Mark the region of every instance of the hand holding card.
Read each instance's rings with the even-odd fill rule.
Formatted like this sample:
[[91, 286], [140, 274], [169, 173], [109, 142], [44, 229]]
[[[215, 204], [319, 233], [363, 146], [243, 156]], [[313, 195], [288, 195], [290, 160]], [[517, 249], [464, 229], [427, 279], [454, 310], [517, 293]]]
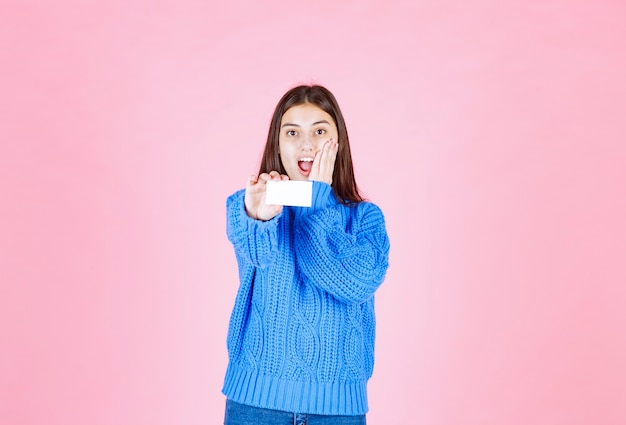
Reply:
[[269, 220], [278, 214], [282, 211], [282, 206], [268, 204], [266, 200], [266, 190], [268, 181], [274, 181], [289, 180], [288, 176], [284, 175], [280, 175], [277, 171], [272, 171], [268, 173], [263, 173], [258, 176], [250, 175], [247, 182], [244, 200], [246, 212], [250, 218], [264, 221]]

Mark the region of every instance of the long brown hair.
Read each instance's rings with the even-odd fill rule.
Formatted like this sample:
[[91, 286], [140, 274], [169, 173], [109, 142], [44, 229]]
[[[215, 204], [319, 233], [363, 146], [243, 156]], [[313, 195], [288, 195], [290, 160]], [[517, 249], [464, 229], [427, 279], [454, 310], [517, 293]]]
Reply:
[[282, 174], [287, 174], [278, 155], [280, 124], [284, 113], [291, 107], [308, 103], [317, 106], [332, 117], [338, 130], [338, 144], [339, 148], [334, 166], [332, 187], [338, 200], [345, 204], [357, 203], [365, 200], [360, 194], [355, 179], [346, 124], [338, 104], [333, 94], [323, 86], [317, 85], [302, 85], [293, 88], [283, 95], [275, 109], [271, 121], [267, 139], [259, 170], [259, 174], [275, 170]]

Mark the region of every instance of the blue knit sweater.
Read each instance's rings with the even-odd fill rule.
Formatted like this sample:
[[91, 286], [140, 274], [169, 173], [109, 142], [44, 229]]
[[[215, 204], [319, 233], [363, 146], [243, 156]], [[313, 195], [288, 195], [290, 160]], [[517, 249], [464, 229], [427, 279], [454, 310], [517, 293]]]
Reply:
[[230, 321], [227, 342], [229, 361], [222, 392], [232, 401], [253, 406], [292, 412], [328, 415], [359, 415], [368, 412], [366, 385], [373, 371], [375, 330], [374, 293], [384, 279], [388, 264], [389, 243], [382, 212], [375, 204], [364, 202], [347, 207], [337, 201], [330, 185], [315, 181], [313, 185], [313, 207], [284, 207], [279, 215], [268, 221], [254, 220], [245, 213], [244, 189], [235, 193], [227, 199], [227, 234], [234, 247], [239, 269], [240, 284]]

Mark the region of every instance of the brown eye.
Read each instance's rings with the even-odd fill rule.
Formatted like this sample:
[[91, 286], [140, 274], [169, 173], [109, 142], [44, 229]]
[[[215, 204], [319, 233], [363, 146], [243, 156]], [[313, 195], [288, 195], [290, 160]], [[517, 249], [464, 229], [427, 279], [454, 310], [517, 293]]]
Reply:
[[324, 129], [317, 129], [315, 133], [318, 135], [322, 135], [326, 133], [326, 130]]
[[289, 136], [294, 136], [296, 135], [296, 131], [294, 130], [289, 130], [285, 133]]

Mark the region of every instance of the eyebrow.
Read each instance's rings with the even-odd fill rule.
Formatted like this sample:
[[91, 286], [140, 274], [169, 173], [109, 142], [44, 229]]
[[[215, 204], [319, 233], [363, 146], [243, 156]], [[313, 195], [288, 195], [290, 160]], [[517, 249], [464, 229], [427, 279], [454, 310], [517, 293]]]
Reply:
[[[314, 126], [320, 124], [326, 124], [330, 125], [330, 123], [326, 120], [322, 120], [320, 121], [315, 122], [311, 125]], [[286, 123], [281, 126], [282, 127], [291, 126], [300, 127], [300, 125], [292, 123]]]

